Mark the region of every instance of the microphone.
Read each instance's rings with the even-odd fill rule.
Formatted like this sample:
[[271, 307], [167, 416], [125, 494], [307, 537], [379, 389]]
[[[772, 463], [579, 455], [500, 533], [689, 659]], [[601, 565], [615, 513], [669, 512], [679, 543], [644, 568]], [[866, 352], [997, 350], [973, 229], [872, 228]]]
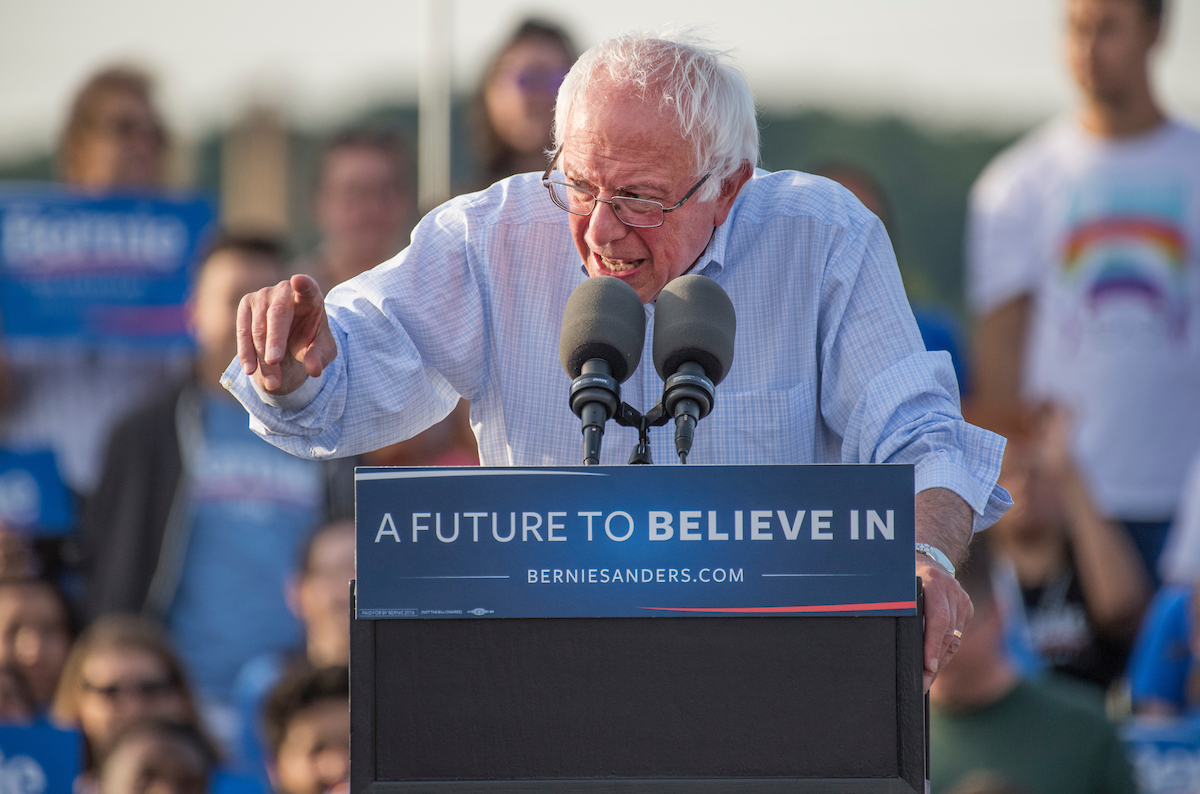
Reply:
[[720, 383], [728, 372], [733, 360], [736, 323], [734, 306], [726, 293], [715, 281], [701, 275], [685, 275], [670, 281], [657, 298], [653, 339], [653, 358], [657, 372], [665, 382], [662, 404], [667, 414], [674, 418], [676, 427], [676, 449], [681, 463], [685, 463], [692, 444], [697, 422], [708, 414], [713, 406], [715, 385]]
[[619, 385], [637, 369], [645, 339], [645, 310], [635, 290], [616, 277], [593, 277], [584, 281], [571, 294], [565, 308], [560, 336], [559, 355], [564, 370], [573, 380], [570, 396], [570, 408], [581, 418], [584, 441], [584, 465], [598, 465], [605, 423], [617, 413], [620, 403]]

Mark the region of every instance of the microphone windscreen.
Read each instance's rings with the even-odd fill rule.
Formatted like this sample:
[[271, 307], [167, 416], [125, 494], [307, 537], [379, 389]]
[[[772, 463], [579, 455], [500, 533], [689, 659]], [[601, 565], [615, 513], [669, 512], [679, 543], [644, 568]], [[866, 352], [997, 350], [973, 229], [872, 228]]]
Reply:
[[701, 365], [714, 385], [719, 384], [728, 372], [733, 360], [736, 323], [734, 306], [725, 291], [713, 280], [699, 275], [684, 275], [669, 282], [659, 295], [656, 302], [653, 343], [653, 358], [658, 374], [665, 380], [675, 373], [683, 362], [691, 361]]
[[583, 365], [587, 360], [599, 358], [608, 362], [613, 378], [623, 383], [637, 368], [645, 341], [646, 314], [642, 302], [633, 288], [617, 277], [589, 277], [573, 291], [565, 308], [560, 336], [560, 360], [565, 371], [573, 379], [579, 376]]

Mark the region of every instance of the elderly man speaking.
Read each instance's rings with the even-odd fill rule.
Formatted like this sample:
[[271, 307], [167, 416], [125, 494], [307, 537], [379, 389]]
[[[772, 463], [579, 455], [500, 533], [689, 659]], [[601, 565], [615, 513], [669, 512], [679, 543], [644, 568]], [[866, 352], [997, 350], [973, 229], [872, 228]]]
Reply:
[[[962, 422], [954, 373], [946, 353], [926, 353], [906, 300], [885, 228], [849, 192], [826, 180], [795, 172], [757, 173], [758, 139], [753, 98], [742, 74], [719, 53], [696, 43], [628, 34], [597, 45], [579, 59], [559, 89], [555, 123], [557, 150], [548, 175], [521, 174], [436, 208], [415, 229], [410, 246], [391, 260], [332, 290], [326, 301], [313, 280], [301, 275], [243, 298], [238, 313], [238, 357], [222, 380], [249, 410], [255, 430], [285, 450], [307, 457], [347, 456], [410, 437], [445, 417], [460, 397], [468, 398], [483, 465], [577, 465], [580, 422], [567, 407], [568, 381], [559, 366], [557, 347], [564, 306], [573, 289], [587, 277], [617, 277], [635, 289], [652, 324], [655, 300], [666, 284], [687, 272], [709, 276], [724, 288], [736, 306], [738, 330], [734, 363], [690, 454], [696, 464], [915, 463], [917, 571], [926, 584], [925, 686], [951, 658], [973, 608], [952, 575], [973, 531], [994, 522], [1012, 502], [995, 483], [1004, 444], [1000, 438]], [[645, 410], [663, 390], [652, 365], [649, 325], [641, 365], [621, 390], [624, 400]], [[635, 429], [612, 428], [602, 462], [616, 464], [636, 442]], [[643, 200], [648, 211], [621, 221], [621, 198]], [[651, 443], [670, 445], [666, 427], [652, 430]]]

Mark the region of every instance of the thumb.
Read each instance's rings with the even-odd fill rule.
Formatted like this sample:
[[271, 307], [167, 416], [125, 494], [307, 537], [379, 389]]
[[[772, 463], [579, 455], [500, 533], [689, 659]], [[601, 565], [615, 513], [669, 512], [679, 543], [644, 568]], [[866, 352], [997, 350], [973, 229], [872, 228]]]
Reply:
[[312, 344], [305, 351], [303, 357], [303, 363], [306, 373], [312, 377], [319, 377], [323, 371], [337, 356], [337, 347], [327, 324], [318, 329], [317, 335]]

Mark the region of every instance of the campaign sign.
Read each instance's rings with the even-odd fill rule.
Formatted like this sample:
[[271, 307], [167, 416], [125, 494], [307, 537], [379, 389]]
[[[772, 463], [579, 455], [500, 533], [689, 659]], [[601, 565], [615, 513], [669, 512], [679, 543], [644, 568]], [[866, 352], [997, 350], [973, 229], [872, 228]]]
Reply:
[[793, 466], [645, 466], [565, 468], [360, 468], [356, 470], [357, 614], [359, 618], [592, 617], [844, 614], [848, 615], [915, 615], [914, 538], [914, 477], [912, 465], [797, 465]]
[[75, 731], [58, 729], [46, 724], [28, 726], [0, 725], [0, 791], [16, 794], [72, 794], [74, 781], [80, 770], [82, 755], [81, 735]]
[[1144, 794], [1194, 794], [1200, 790], [1200, 720], [1187, 718], [1164, 720], [1133, 720], [1122, 728], [1122, 738], [1135, 770], [1139, 789]]
[[136, 195], [89, 196], [62, 190], [26, 188], [0, 190], [0, 315], [7, 344], [51, 343], [98, 344], [157, 349], [191, 346], [184, 305], [196, 256], [212, 228], [215, 213], [207, 200]]
[[22, 452], [0, 449], [0, 523], [42, 535], [60, 535], [69, 532], [74, 524], [74, 510], [71, 495], [61, 479], [53, 452], [49, 450]]

